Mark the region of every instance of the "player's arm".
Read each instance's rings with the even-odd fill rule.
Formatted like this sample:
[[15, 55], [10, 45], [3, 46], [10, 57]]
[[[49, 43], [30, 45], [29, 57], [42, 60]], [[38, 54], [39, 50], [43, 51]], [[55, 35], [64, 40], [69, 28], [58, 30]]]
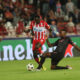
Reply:
[[49, 36], [52, 37], [52, 30], [49, 25], [45, 22], [45, 26], [46, 28], [49, 32]]
[[50, 27], [49, 32], [49, 37], [54, 37], [52, 35], [52, 31]]
[[69, 42], [73, 47], [79, 51], [80, 51], [80, 49], [69, 37]]
[[80, 50], [80, 49], [77, 45], [73, 43], [72, 46], [73, 44], [74, 48], [78, 50], [79, 52]]
[[47, 40], [49, 39], [46, 40], [49, 47], [57, 46], [58, 42], [58, 39], [55, 43], [51, 43]]

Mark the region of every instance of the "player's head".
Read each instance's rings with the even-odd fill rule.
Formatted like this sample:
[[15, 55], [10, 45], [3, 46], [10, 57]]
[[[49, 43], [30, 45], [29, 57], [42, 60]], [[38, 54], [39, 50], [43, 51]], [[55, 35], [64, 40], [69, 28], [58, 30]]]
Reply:
[[40, 16], [36, 15], [35, 18], [34, 18], [37, 24], [40, 23]]
[[64, 29], [60, 31], [60, 37], [65, 37], [67, 32], [66, 33], [66, 29], [65, 31]]

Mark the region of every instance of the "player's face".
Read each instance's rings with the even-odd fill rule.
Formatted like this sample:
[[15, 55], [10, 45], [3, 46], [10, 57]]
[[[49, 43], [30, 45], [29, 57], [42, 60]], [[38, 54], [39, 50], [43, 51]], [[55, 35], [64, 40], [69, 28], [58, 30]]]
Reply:
[[40, 23], [40, 18], [37, 18], [36, 16], [35, 20], [37, 24]]
[[66, 31], [61, 31], [60, 33], [60, 37], [65, 37], [66, 35]]

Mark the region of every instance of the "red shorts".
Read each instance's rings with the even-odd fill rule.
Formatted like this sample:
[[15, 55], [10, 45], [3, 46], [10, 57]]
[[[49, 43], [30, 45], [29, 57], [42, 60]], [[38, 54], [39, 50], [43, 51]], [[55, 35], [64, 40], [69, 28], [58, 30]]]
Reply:
[[46, 41], [42, 39], [40, 40], [33, 40], [33, 45], [32, 49], [35, 50], [36, 49], [35, 46], [37, 43], [41, 43], [41, 47], [39, 49], [38, 47], [39, 54], [40, 54], [44, 53], [42, 51], [42, 47], [45, 42]]

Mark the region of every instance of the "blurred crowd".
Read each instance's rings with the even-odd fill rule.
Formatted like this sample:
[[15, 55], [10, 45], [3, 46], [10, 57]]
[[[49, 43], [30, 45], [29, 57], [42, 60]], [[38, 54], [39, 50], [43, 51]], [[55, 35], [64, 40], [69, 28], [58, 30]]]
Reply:
[[45, 21], [49, 24], [52, 30], [52, 33], [53, 37], [57, 37], [60, 30], [62, 29], [66, 29], [67, 33], [67, 35], [80, 35], [80, 3], [79, 5], [80, 1], [80, 0], [0, 0], [0, 36], [4, 37], [5, 38], [10, 38], [14, 37], [12, 38], [19, 37], [31, 37], [31, 33], [30, 32], [28, 33], [24, 32], [24, 29], [28, 29], [32, 20], [34, 20], [34, 16], [37, 15], [39, 15], [41, 20], [43, 19]]

